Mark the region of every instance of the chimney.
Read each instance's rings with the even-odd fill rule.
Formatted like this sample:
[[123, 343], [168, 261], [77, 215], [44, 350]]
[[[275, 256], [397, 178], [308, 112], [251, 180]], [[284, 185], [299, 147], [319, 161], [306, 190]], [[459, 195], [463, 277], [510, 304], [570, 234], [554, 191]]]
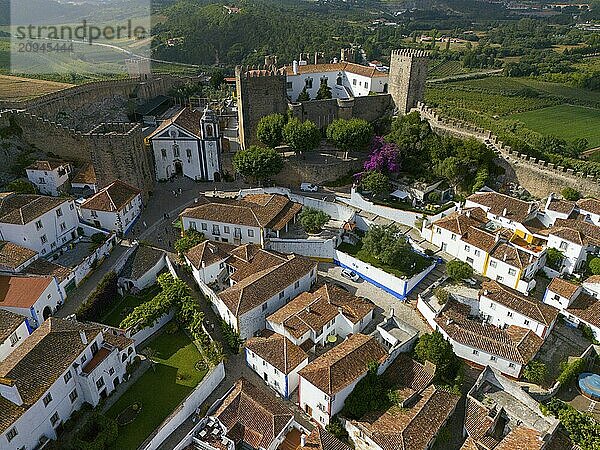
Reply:
[[296, 60], [294, 60], [292, 65], [293, 69], [293, 74], [296, 75], [298, 74], [298, 61]]
[[528, 210], [528, 214], [530, 214], [532, 212], [533, 208], [533, 203], [529, 203]]
[[533, 254], [530, 254], [529, 262], [530, 264], [533, 260]]
[[506, 261], [507, 255], [506, 251], [503, 256], [503, 261]]
[[500, 238], [499, 233], [495, 233], [494, 238], [495, 236], [495, 242], [498, 242]]
[[309, 305], [306, 309], [307, 313], [311, 313], [311, 309]]
[[471, 215], [471, 210], [469, 210], [465, 211], [465, 213], [466, 217], [470, 217]]
[[488, 291], [486, 288], [483, 292], [484, 296], [487, 296], [488, 295]]
[[338, 314], [342, 314], [343, 316], [343, 311], [342, 307], [338, 307]]
[[304, 434], [302, 434], [300, 440], [300, 445], [302, 448], [306, 446], [306, 435]]
[[507, 217], [507, 208], [504, 208], [503, 211], [503, 217]]
[[390, 313], [390, 317], [394, 318], [393, 317], [395, 316], [395, 312], [394, 308], [391, 308]]
[[85, 331], [81, 330], [79, 331], [81, 340], [84, 345], [87, 345], [88, 343], [87, 337], [85, 333]]

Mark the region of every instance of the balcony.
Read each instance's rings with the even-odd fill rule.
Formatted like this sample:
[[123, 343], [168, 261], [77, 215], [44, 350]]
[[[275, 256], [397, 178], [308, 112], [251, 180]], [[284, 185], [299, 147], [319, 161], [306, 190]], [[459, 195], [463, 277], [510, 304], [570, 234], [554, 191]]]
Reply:
[[112, 352], [112, 348], [105, 346], [101, 347], [98, 351], [93, 357], [82, 369], [82, 376], [88, 376], [108, 357]]

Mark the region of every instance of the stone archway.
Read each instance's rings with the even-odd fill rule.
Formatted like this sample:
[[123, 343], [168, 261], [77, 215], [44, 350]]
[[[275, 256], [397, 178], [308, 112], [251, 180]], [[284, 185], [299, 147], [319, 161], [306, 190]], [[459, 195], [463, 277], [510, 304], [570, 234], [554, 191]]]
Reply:
[[42, 316], [44, 321], [48, 319], [52, 314], [52, 310], [51, 310], [50, 306], [46, 306], [43, 310], [42, 312]]

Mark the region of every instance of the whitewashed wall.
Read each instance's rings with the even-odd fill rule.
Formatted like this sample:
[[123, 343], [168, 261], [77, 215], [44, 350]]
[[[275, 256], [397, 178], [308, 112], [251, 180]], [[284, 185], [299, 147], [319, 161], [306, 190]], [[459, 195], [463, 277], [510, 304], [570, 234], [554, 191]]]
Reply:
[[335, 237], [328, 239], [288, 239], [270, 238], [267, 244], [267, 249], [283, 253], [293, 253], [309, 257], [330, 260], [334, 259], [336, 248], [339, 243], [339, 239]]
[[127, 330], [126, 331], [127, 336], [134, 340], [136, 346], [139, 346], [142, 342], [146, 340], [159, 330], [165, 325], [171, 321], [174, 315], [174, 311], [172, 309], [169, 313], [165, 314], [156, 321], [152, 326], [139, 329], [133, 327]]

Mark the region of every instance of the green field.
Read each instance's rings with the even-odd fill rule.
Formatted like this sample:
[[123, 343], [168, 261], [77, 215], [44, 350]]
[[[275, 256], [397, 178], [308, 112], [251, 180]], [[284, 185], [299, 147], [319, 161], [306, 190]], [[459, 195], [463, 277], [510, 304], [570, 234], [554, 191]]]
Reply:
[[567, 140], [573, 140], [579, 138], [587, 138], [590, 148], [594, 148], [600, 146], [600, 109], [596, 109], [578, 106], [566, 105], [559, 105], [512, 115], [508, 118], [517, 120], [524, 123], [527, 127], [544, 135], [552, 135]]

